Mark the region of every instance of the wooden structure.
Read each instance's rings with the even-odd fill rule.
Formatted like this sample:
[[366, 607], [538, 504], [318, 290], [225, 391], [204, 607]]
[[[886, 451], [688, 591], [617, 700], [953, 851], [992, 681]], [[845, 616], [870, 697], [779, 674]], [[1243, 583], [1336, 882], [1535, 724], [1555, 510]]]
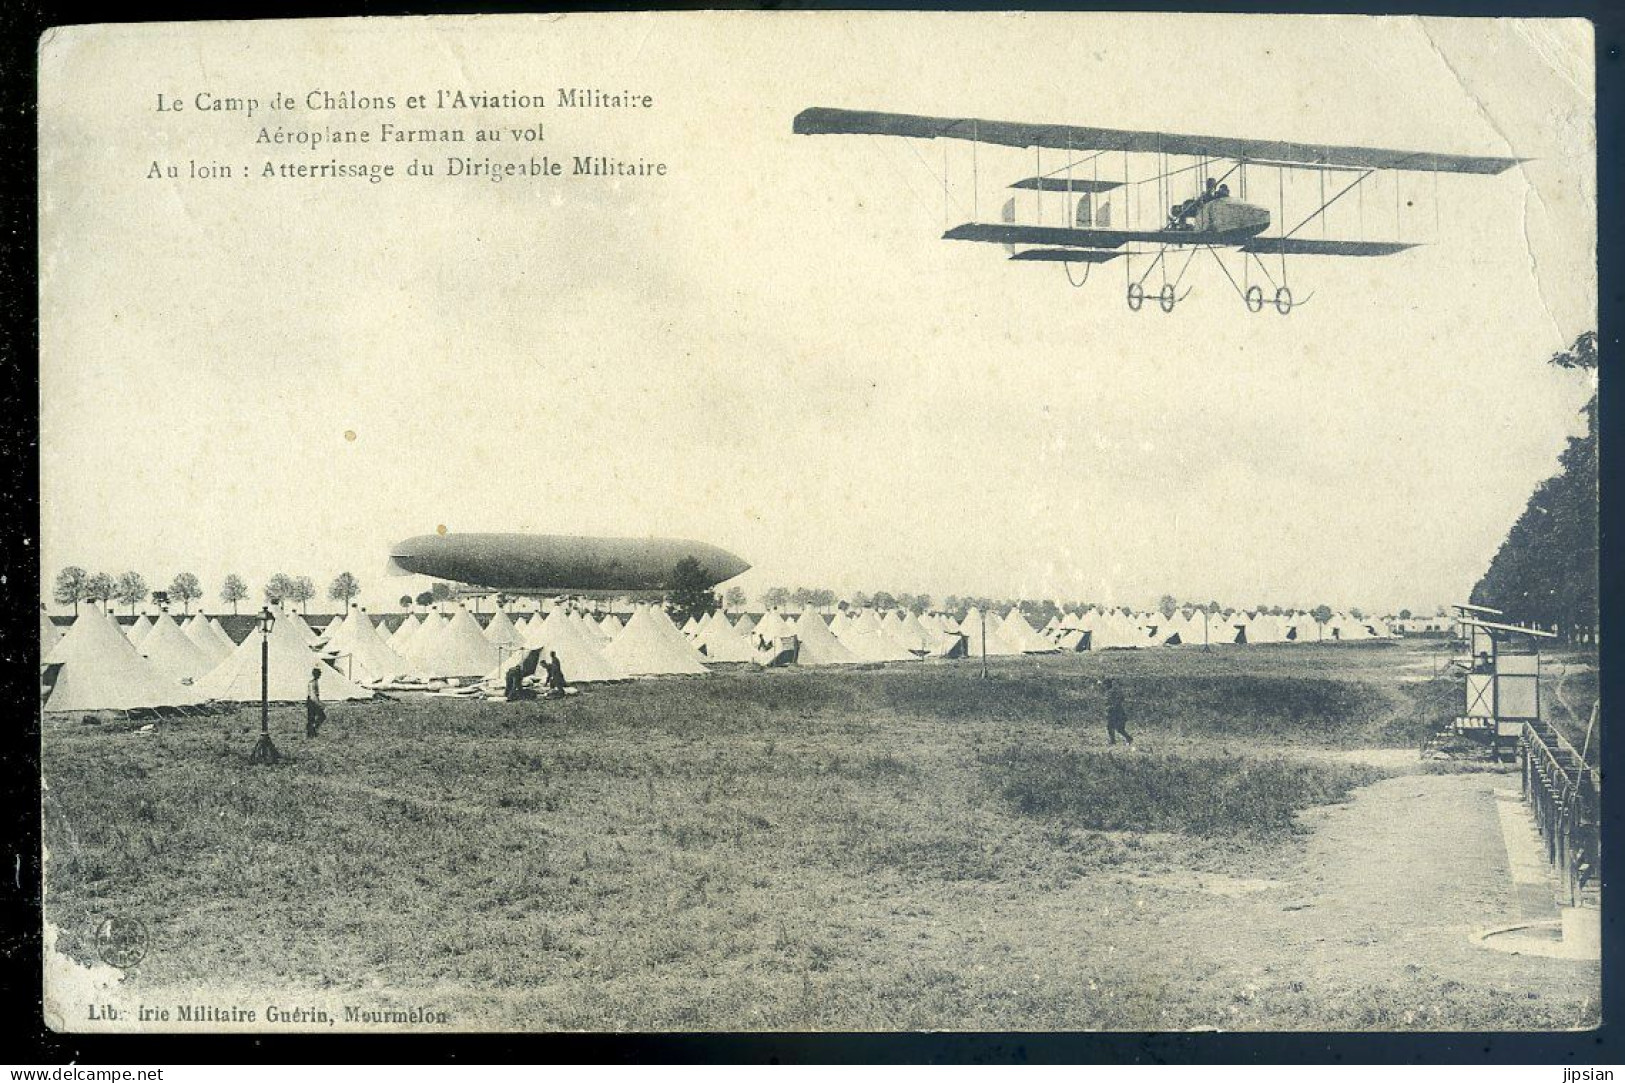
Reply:
[[1555, 638], [1555, 634], [1544, 630], [1486, 620], [1480, 614], [1500, 614], [1485, 607], [1458, 605], [1458, 624], [1467, 653], [1453, 660], [1455, 665], [1465, 671], [1465, 700], [1463, 713], [1453, 721], [1452, 730], [1459, 735], [1484, 742], [1496, 758], [1510, 760], [1515, 757], [1527, 723], [1541, 721], [1540, 640]]

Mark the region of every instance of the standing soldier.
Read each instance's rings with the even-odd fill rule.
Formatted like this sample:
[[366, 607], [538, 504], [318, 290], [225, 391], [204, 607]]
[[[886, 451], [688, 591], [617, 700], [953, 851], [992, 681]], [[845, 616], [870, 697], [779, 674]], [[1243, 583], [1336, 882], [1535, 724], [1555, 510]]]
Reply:
[[321, 667], [313, 667], [307, 689], [307, 738], [315, 738], [321, 725], [326, 719], [326, 714], [321, 702], [319, 685], [321, 674]]
[[562, 665], [555, 651], [550, 650], [548, 659], [545, 665], [547, 687], [562, 694], [566, 686], [566, 680], [562, 669]]
[[1126, 729], [1126, 711], [1122, 691], [1115, 677], [1106, 677], [1103, 682], [1107, 703], [1106, 708], [1109, 743], [1115, 746], [1119, 733], [1129, 746], [1133, 746], [1133, 739]]

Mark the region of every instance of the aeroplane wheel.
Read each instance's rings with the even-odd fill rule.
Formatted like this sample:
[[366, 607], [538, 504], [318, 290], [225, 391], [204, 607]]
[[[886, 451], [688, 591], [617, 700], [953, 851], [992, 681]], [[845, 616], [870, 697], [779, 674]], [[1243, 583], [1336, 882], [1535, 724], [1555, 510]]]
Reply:
[[1128, 284], [1127, 291], [1127, 304], [1131, 311], [1139, 311], [1144, 301], [1144, 291], [1140, 283], [1136, 282]]
[[1265, 304], [1263, 292], [1260, 286], [1254, 285], [1248, 288], [1244, 296], [1244, 301], [1248, 310], [1254, 313], [1261, 311]]
[[1159, 292], [1158, 299], [1159, 305], [1164, 313], [1172, 313], [1176, 303], [1176, 295], [1174, 285], [1165, 283]]
[[1292, 294], [1289, 288], [1281, 285], [1277, 290], [1274, 297], [1274, 305], [1277, 311], [1283, 315], [1289, 314], [1293, 306]]

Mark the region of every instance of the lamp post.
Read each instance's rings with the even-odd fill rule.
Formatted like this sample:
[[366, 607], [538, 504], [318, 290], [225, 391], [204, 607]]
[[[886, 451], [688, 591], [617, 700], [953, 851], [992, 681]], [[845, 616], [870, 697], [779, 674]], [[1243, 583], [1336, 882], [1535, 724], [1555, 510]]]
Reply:
[[268, 703], [269, 637], [274, 627], [276, 617], [267, 605], [262, 609], [260, 630], [262, 635], [261, 712], [261, 734], [250, 756], [249, 764], [276, 764], [280, 759], [280, 754], [270, 736], [268, 724]]
[[987, 679], [988, 675], [985, 612], [979, 610], [981, 654], [981, 679]]

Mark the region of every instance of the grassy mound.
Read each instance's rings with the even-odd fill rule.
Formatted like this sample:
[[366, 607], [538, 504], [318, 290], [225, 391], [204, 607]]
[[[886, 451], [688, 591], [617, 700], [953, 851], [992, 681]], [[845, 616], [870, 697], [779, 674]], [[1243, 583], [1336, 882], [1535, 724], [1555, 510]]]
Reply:
[[1344, 800], [1351, 790], [1385, 776], [1372, 766], [1219, 756], [1213, 757], [1063, 752], [1018, 746], [986, 762], [983, 775], [1004, 799], [1024, 815], [1061, 818], [1070, 824], [1094, 829], [1193, 833], [1204, 836], [1279, 835], [1294, 831], [1294, 813], [1309, 806]]

